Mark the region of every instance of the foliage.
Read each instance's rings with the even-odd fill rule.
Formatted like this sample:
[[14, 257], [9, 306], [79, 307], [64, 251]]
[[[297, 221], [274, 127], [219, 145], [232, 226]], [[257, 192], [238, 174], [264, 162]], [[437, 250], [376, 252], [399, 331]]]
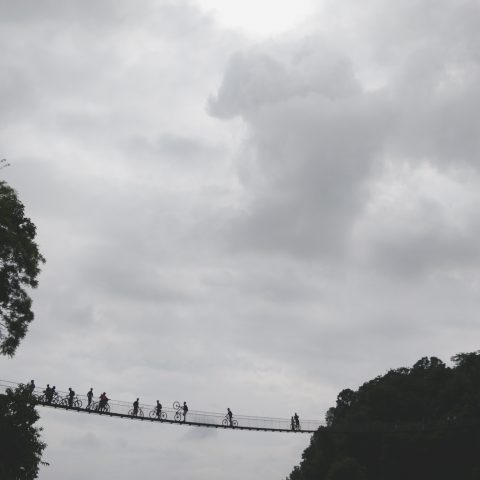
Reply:
[[42, 453], [46, 445], [40, 439], [41, 428], [33, 425], [40, 418], [35, 408], [35, 399], [30, 388], [24, 385], [19, 385], [15, 390], [7, 389], [5, 394], [0, 394], [0, 478], [6, 480], [29, 480], [37, 477]]
[[0, 181], [0, 353], [11, 356], [13, 355], [21, 340], [25, 336], [29, 324], [35, 317], [31, 309], [32, 301], [23, 287], [35, 288], [37, 284], [37, 277], [40, 271], [39, 265], [45, 261], [34, 241], [36, 234], [36, 228], [29, 218], [24, 216], [24, 206], [19, 200], [15, 191], [4, 181]]
[[469, 480], [480, 479], [480, 457], [478, 453], [480, 446], [480, 351], [470, 353], [461, 353], [452, 358], [454, 366], [450, 368], [437, 357], [423, 357], [411, 367], [392, 370], [363, 384], [357, 391], [346, 389], [339, 393], [335, 407], [329, 409], [326, 416], [326, 427], [321, 427], [312, 437], [310, 445], [303, 453], [301, 464], [292, 471], [288, 480], [326, 480], [343, 479], [388, 480], [421, 479], [450, 480], [454, 478]]
[[327, 476], [327, 480], [365, 480], [366, 478], [365, 474], [363, 469], [358, 462], [354, 459], [347, 457], [333, 464], [329, 471]]

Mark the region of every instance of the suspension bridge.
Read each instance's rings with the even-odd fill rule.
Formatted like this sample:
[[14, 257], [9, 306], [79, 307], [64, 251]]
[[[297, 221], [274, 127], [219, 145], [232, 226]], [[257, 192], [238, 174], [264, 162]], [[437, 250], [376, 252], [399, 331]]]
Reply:
[[[222, 429], [311, 434], [320, 429], [323, 433], [340, 434], [385, 434], [400, 433], [405, 434], [433, 432], [441, 432], [446, 430], [471, 429], [478, 429], [480, 425], [477, 419], [449, 418], [433, 421], [403, 421], [385, 422], [372, 421], [366, 422], [344, 423], [333, 426], [317, 420], [308, 420], [300, 419], [299, 425], [292, 425], [292, 419], [239, 415], [234, 415], [231, 419], [223, 413], [219, 413], [191, 410], [184, 417], [181, 402], [174, 402], [172, 407], [162, 407], [160, 416], [155, 405], [139, 403], [137, 415], [133, 411], [133, 403], [109, 399], [107, 406], [101, 407], [98, 401], [89, 402], [86, 395], [77, 395], [69, 402], [68, 392], [58, 390], [51, 400], [46, 399], [43, 388], [35, 388], [33, 393], [36, 398], [36, 403], [41, 406], [76, 413], [103, 416], [147, 422]], [[8, 389], [15, 389], [21, 383], [4, 380], [0, 380], [0, 395]]]
[[[292, 419], [237, 415], [233, 415], [232, 420], [224, 413], [216, 413], [203, 411], [191, 410], [184, 416], [181, 403], [175, 401], [171, 407], [162, 407], [160, 416], [155, 405], [140, 403], [136, 415], [133, 411], [133, 403], [117, 400], [109, 399], [106, 406], [100, 405], [98, 401], [89, 402], [87, 395], [77, 395], [69, 402], [68, 392], [57, 390], [55, 396], [50, 400], [45, 397], [44, 388], [35, 388], [33, 392], [37, 400], [37, 404], [43, 407], [63, 410], [75, 413], [104, 416], [147, 422], [173, 424], [181, 426], [191, 426], [213, 428], [270, 432], [301, 433], [312, 434], [325, 423], [317, 420], [308, 420], [300, 419], [299, 425], [292, 425]], [[5, 392], [7, 388], [15, 389], [20, 383], [0, 379], [0, 392]]]

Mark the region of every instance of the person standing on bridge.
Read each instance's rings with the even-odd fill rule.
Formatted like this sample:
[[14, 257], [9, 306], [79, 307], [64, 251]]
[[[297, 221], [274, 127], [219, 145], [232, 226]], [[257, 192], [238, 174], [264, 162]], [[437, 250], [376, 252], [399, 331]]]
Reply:
[[69, 386], [68, 402], [68, 406], [71, 407], [73, 406], [73, 403], [75, 394], [74, 390], [70, 387]]
[[100, 395], [99, 400], [99, 404], [98, 409], [101, 411], [105, 409], [107, 405], [109, 399], [108, 398], [106, 395], [106, 392], [104, 392]]
[[47, 384], [46, 388], [43, 393], [44, 393], [46, 402], [48, 404], [50, 404], [52, 399], [52, 390], [49, 384]]
[[233, 415], [230, 409], [231, 408], [227, 408], [227, 414], [229, 421], [231, 427], [233, 427]]
[[162, 404], [161, 404], [158, 399], [157, 402], [155, 409], [156, 414], [157, 418], [161, 419], [162, 408]]
[[300, 430], [300, 426], [299, 417], [297, 413], [295, 412], [294, 416], [295, 428], [296, 430]]
[[137, 416], [138, 415], [139, 405], [139, 399], [138, 397], [134, 403], [133, 401], [133, 416]]
[[91, 407], [93, 396], [93, 387], [91, 387], [87, 394], [87, 401], [88, 399], [87, 409]]
[[31, 393], [33, 394], [35, 390], [35, 385], [34, 380], [31, 380], [29, 384], [28, 383], [28, 387]]
[[184, 401], [183, 405], [182, 409], [183, 407], [183, 413], [184, 417], [183, 421], [185, 422], [186, 420], [186, 416], [188, 411], [188, 407], [185, 401]]

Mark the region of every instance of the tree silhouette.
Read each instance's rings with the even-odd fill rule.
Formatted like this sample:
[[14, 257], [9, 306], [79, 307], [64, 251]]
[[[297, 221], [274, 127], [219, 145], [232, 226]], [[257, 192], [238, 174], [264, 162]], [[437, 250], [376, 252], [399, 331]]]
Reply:
[[333, 464], [327, 476], [327, 480], [367, 480], [364, 470], [359, 463], [354, 459], [348, 457]]
[[[0, 181], [0, 354], [13, 356], [21, 340], [25, 336], [29, 324], [34, 318], [31, 300], [24, 287], [36, 288], [39, 265], [45, 261], [34, 241], [36, 234], [35, 225], [24, 214], [24, 206], [19, 200], [15, 191], [4, 181]], [[4, 394], [0, 394], [0, 479], [16, 479], [29, 480], [37, 477], [43, 451], [46, 445], [40, 440], [41, 429], [33, 425], [40, 418], [35, 408], [35, 400], [31, 388], [21, 385], [14, 390], [8, 388]], [[0, 170], [6, 166], [5, 161], [0, 161]]]
[[21, 339], [25, 336], [29, 323], [35, 318], [31, 308], [33, 302], [24, 287], [36, 288], [37, 284], [37, 277], [40, 271], [40, 264], [45, 261], [34, 240], [36, 235], [36, 227], [24, 214], [24, 206], [19, 200], [15, 191], [4, 181], [0, 181], [0, 353], [11, 356], [15, 353]]
[[455, 478], [466, 480], [480, 480], [480, 398], [480, 351], [469, 353], [461, 353], [452, 357], [454, 367], [449, 367], [437, 357], [423, 357], [410, 368], [404, 367], [392, 370], [363, 384], [358, 390], [344, 389], [338, 395], [336, 405], [327, 411], [325, 427], [321, 427], [312, 437], [309, 447], [303, 452], [301, 464], [292, 471], [288, 480], [385, 480], [423, 480], [427, 479], [448, 480]]
[[35, 399], [29, 386], [21, 385], [14, 390], [8, 388], [5, 394], [0, 395], [0, 479], [15, 479], [30, 480], [37, 477], [42, 453], [46, 445], [40, 439], [41, 428], [34, 427], [34, 423], [38, 420], [39, 416], [35, 408]]

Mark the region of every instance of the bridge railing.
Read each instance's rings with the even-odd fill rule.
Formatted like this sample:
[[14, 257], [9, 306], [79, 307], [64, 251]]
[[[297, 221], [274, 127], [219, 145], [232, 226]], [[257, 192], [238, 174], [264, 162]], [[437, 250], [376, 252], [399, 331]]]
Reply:
[[[56, 390], [57, 395], [51, 403], [47, 402], [43, 394], [45, 387], [35, 389], [34, 393], [43, 405], [59, 408], [64, 408], [91, 413], [125, 417], [132, 417], [131, 412], [133, 408], [133, 403], [112, 399], [108, 400], [109, 410], [98, 410], [98, 395], [93, 396], [92, 406], [88, 407], [88, 399], [86, 395], [76, 393], [75, 398], [80, 400], [70, 408], [67, 401], [68, 391]], [[291, 419], [238, 415], [234, 414], [235, 428], [242, 429], [273, 431], [293, 431], [301, 433], [308, 433], [316, 431], [323, 423], [316, 420], [300, 420], [300, 429], [292, 429]], [[163, 406], [162, 411], [165, 415], [161, 422], [212, 427], [232, 428], [225, 413], [217, 413], [194, 410], [189, 409], [185, 418], [182, 407], [177, 409], [167, 406]], [[155, 405], [144, 403], [139, 403], [139, 411], [143, 413], [134, 418], [150, 419], [154, 421], [159, 421], [155, 414]], [[5, 391], [6, 388], [15, 388], [18, 384], [14, 382], [0, 380], [0, 391]]]

